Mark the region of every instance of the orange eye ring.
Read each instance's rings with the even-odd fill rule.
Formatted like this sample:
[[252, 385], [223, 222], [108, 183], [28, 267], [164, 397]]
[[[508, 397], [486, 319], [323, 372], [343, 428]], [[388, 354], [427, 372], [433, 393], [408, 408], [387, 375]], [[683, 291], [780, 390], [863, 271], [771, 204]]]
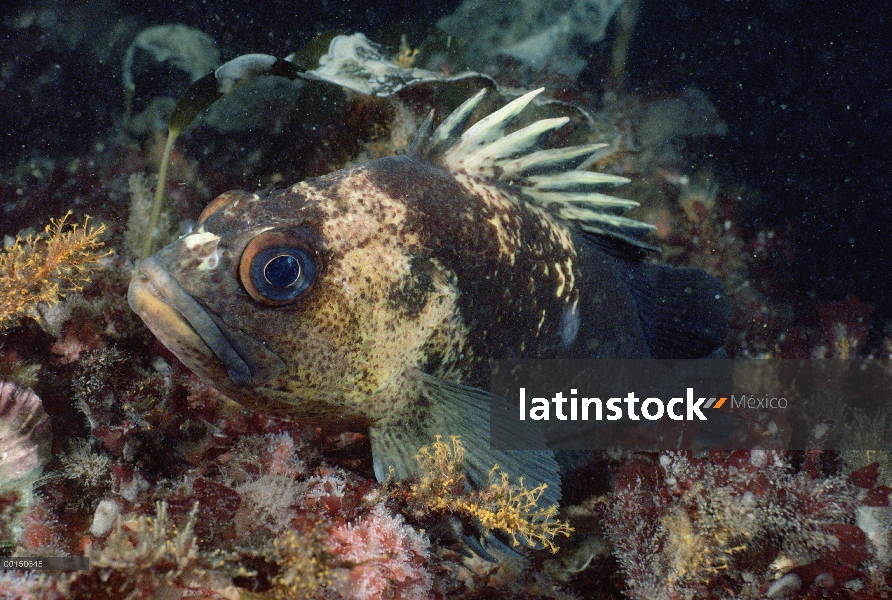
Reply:
[[242, 254], [239, 265], [239, 274], [242, 285], [253, 299], [271, 306], [283, 306], [294, 302], [312, 285], [317, 270], [312, 254], [305, 241], [291, 232], [274, 230], [261, 233], [249, 242]]

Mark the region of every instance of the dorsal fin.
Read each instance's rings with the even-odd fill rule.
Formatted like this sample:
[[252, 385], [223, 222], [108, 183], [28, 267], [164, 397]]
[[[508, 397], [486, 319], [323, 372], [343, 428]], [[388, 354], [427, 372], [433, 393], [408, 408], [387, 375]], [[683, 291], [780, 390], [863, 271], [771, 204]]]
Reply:
[[536, 150], [544, 136], [570, 121], [567, 117], [540, 120], [506, 135], [505, 129], [545, 88], [539, 88], [523, 95], [483, 118], [466, 130], [464, 128], [487, 91], [483, 89], [456, 109], [433, 132], [430, 118], [426, 119], [412, 144], [410, 154], [437, 163], [454, 172], [461, 172], [518, 187], [531, 200], [561, 218], [572, 223], [583, 232], [615, 238], [642, 248], [654, 249], [641, 239], [642, 234], [655, 228], [651, 225], [621, 216], [629, 208], [638, 206], [637, 202], [604, 194], [601, 188], [627, 183], [631, 180], [624, 177], [577, 169], [589, 157], [604, 148], [607, 144], [591, 144], [544, 150]]

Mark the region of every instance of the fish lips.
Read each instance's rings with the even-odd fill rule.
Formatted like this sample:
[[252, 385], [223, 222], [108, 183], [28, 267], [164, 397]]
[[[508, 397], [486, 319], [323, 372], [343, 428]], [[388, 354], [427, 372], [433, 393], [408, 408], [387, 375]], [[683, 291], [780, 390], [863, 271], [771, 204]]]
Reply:
[[190, 369], [218, 385], [223, 369], [235, 386], [242, 388], [268, 379], [283, 367], [284, 363], [264, 346], [246, 334], [227, 326], [215, 318], [177, 282], [158, 261], [151, 257], [139, 263], [139, 273], [134, 275], [128, 290], [128, 301], [131, 307], [142, 319], [153, 333]]

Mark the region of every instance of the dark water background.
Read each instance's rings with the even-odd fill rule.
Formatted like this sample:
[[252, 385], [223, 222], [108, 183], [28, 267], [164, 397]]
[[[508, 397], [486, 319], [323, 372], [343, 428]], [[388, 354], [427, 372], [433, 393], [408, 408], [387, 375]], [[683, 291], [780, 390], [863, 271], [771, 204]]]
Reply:
[[[892, 169], [889, 140], [892, 123], [892, 17], [888, 2], [739, 1], [689, 0], [678, 2], [643, 0], [629, 58], [626, 84], [639, 94], [654, 95], [696, 86], [706, 92], [729, 127], [729, 134], [703, 151], [725, 174], [761, 191], [759, 198], [744, 213], [751, 225], [791, 226], [797, 249], [788, 273], [796, 288], [816, 301], [830, 301], [852, 294], [876, 306], [871, 339], [878, 341], [887, 334], [892, 316]], [[112, 1], [102, 4], [62, 0], [55, 2], [4, 2], [0, 10], [0, 60], [0, 164], [5, 172], [31, 156], [65, 157], [82, 153], [113, 127], [122, 107], [120, 73], [91, 56], [88, 43], [122, 18], [136, 20], [140, 27], [177, 21], [201, 29], [218, 41], [224, 60], [249, 51], [285, 56], [325, 30], [362, 31], [374, 40], [388, 30], [417, 31], [420, 39], [440, 17], [453, 12], [458, 2], [411, 1], [366, 3], [357, 1], [280, 3], [233, 0], [198, 2]], [[76, 41], [54, 40], [38, 27], [13, 27], [14, 17], [29, 7], [51, 7], [60, 27], [72, 18], [84, 18], [87, 35]], [[582, 73], [579, 85], [604, 86], [595, 68]], [[599, 47], [586, 49], [594, 57], [609, 52], [610, 37]]]
[[892, 166], [889, 138], [892, 130], [892, 13], [888, 2], [793, 2], [787, 1], [729, 2], [645, 2], [630, 57], [629, 76], [636, 86], [677, 89], [693, 83], [705, 91], [729, 126], [729, 133], [713, 150], [722, 162], [764, 193], [765, 199], [748, 216], [775, 225], [792, 222], [800, 236], [796, 263], [790, 267], [800, 289], [825, 301], [853, 294], [877, 305], [878, 316], [887, 321], [892, 315]]

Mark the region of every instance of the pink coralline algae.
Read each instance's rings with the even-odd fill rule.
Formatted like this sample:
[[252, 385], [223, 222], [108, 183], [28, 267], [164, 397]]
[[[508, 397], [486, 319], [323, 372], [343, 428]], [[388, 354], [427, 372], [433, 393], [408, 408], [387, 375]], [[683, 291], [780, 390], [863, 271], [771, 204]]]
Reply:
[[354, 600], [363, 600], [381, 598], [421, 598], [430, 593], [432, 584], [431, 575], [422, 569], [429, 549], [429, 543], [424, 536], [406, 525], [400, 516], [391, 514], [383, 504], [377, 504], [365, 515], [354, 522], [337, 526], [330, 531], [328, 542], [331, 552], [353, 566], [349, 574], [346, 596]]
[[433, 578], [429, 569], [430, 546], [427, 537], [386, 506], [387, 496], [379, 492], [377, 484], [314, 460], [309, 465], [297, 455], [300, 449], [286, 423], [266, 420], [269, 433], [235, 436], [212, 452], [218, 457], [184, 472], [180, 478], [160, 482], [154, 490], [143, 488], [128, 498], [122, 492], [123, 478], [113, 476], [112, 490], [104, 492], [89, 529], [85, 548], [94, 565], [90, 572], [75, 574], [63, 582], [69, 597], [154, 597], [167, 591], [222, 598], [231, 582], [259, 593], [263, 598], [346, 598], [351, 600], [425, 598], [432, 594]]

